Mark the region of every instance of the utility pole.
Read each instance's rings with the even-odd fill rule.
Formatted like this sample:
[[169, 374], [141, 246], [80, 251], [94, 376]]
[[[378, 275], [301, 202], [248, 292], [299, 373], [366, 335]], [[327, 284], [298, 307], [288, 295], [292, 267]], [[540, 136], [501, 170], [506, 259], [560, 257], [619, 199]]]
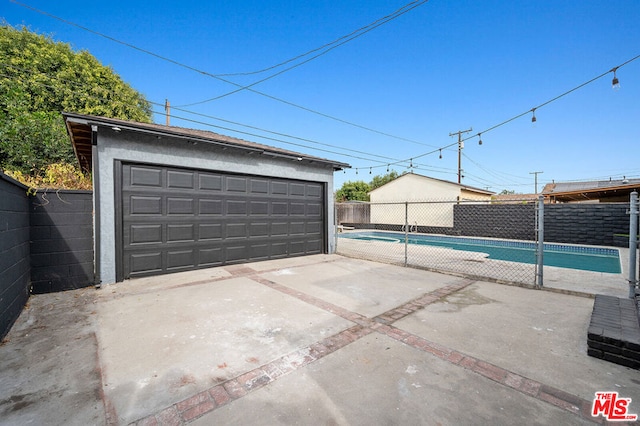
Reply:
[[168, 100], [169, 99], [165, 99], [165, 104], [166, 122], [166, 126], [170, 126], [170, 104]]
[[539, 193], [538, 192], [537, 187], [537, 180], [538, 174], [545, 173], [542, 171], [534, 171], [536, 172], [531, 172], [528, 174], [532, 174], [534, 175], [535, 183], [535, 194]]
[[450, 137], [456, 135], [458, 136], [458, 184], [462, 183], [461, 182], [462, 175], [461, 160], [461, 153], [464, 146], [461, 135], [464, 133], [472, 132], [472, 128], [471, 128], [467, 130], [463, 130], [456, 132], [450, 133], [449, 135]]

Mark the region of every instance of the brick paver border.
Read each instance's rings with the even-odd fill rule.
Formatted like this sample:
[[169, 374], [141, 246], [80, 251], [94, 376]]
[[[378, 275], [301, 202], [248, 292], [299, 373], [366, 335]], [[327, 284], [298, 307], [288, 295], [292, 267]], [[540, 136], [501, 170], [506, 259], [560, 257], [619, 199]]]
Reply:
[[[591, 402], [572, 394], [523, 376], [487, 362], [428, 340], [393, 326], [394, 322], [467, 287], [477, 281], [466, 279], [434, 290], [372, 318], [353, 312], [310, 295], [259, 276], [272, 271], [256, 271], [246, 266], [233, 271], [232, 276], [218, 278], [214, 281], [245, 276], [252, 280], [355, 323], [356, 325], [303, 348], [297, 350], [174, 404], [166, 409], [133, 423], [137, 426], [165, 426], [182, 425], [248, 394], [286, 375], [334, 352], [374, 332], [382, 334], [418, 350], [428, 353], [440, 359], [470, 371], [529, 396], [567, 411], [585, 420], [604, 425], [604, 419], [591, 417]], [[201, 284], [193, 282], [187, 285]]]

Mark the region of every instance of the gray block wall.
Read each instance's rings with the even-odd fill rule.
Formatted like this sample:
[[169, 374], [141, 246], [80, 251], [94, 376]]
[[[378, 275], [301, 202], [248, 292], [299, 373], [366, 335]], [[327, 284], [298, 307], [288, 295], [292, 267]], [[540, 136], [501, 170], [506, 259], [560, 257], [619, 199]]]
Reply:
[[0, 172], [0, 340], [4, 337], [20, 314], [29, 297], [30, 273], [29, 245], [30, 231], [29, 222], [30, 204], [26, 193], [27, 188]]
[[[545, 204], [545, 242], [628, 247], [629, 219], [628, 211], [629, 203], [601, 203], [599, 204]], [[454, 204], [454, 226], [449, 228], [426, 227], [418, 226], [418, 232], [453, 235], [513, 239], [524, 240], [535, 240], [536, 218], [535, 204]], [[355, 223], [341, 223], [346, 226], [351, 226], [358, 229], [375, 229], [401, 231], [402, 225]], [[613, 238], [617, 234], [627, 234], [626, 238]]]
[[31, 280], [32, 292], [36, 294], [68, 290], [94, 285], [93, 220], [92, 191], [61, 191], [38, 192], [31, 200], [30, 231]]
[[469, 236], [527, 240], [535, 240], [535, 204], [460, 204], [454, 206], [454, 228], [459, 235]]
[[[614, 246], [619, 245], [614, 242], [614, 234], [628, 234], [630, 217], [627, 213], [630, 203], [603, 203], [601, 204], [555, 204], [545, 205], [545, 241], [552, 242], [563, 242], [575, 244]], [[625, 244], [628, 248], [628, 236]]]

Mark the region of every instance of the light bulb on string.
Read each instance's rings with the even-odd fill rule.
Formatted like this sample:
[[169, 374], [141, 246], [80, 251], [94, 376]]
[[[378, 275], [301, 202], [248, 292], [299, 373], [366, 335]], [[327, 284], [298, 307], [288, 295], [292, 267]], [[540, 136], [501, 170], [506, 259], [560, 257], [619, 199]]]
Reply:
[[356, 168], [356, 175], [358, 175], [358, 168]]
[[535, 115], [535, 112], [536, 108], [534, 108], [530, 111], [532, 112], [532, 116], [531, 121], [532, 123], [536, 123], [537, 119]]
[[442, 149], [439, 149], [439, 159], [442, 159]]
[[389, 165], [388, 163], [386, 170], [387, 174], [389, 171]]
[[617, 67], [612, 69], [614, 75], [612, 81], [612, 87], [614, 90], [618, 90], [620, 89], [620, 85], [619, 80], [616, 75]]
[[369, 174], [372, 174], [372, 167], [370, 167], [370, 171]]
[[479, 139], [478, 144], [481, 145], [483, 144], [481, 136], [481, 133], [478, 133], [478, 135]]

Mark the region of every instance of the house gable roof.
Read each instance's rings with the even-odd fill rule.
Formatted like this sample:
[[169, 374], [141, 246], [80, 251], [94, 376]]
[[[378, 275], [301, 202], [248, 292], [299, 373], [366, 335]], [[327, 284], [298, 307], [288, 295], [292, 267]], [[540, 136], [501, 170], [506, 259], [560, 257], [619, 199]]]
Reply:
[[422, 175], [414, 173], [406, 173], [380, 187], [376, 188], [369, 192], [369, 194], [373, 193], [379, 189], [398, 181], [406, 176], [412, 176], [424, 179], [426, 181], [434, 181], [454, 185], [459, 187], [460, 189], [485, 195], [492, 195], [496, 193], [490, 191], [458, 183], [440, 179]]
[[298, 161], [306, 161], [329, 165], [335, 170], [340, 170], [351, 167], [349, 164], [312, 156], [227, 136], [208, 131], [172, 126], [161, 125], [152, 123], [143, 123], [118, 119], [64, 112], [63, 115], [74, 150], [81, 167], [86, 170], [91, 170], [92, 158], [92, 145], [96, 142], [93, 138], [92, 126], [104, 126], [121, 130], [127, 130], [160, 136], [164, 135], [187, 140], [204, 142], [226, 147], [231, 147], [247, 151], [255, 152], [276, 157], [288, 158]]

